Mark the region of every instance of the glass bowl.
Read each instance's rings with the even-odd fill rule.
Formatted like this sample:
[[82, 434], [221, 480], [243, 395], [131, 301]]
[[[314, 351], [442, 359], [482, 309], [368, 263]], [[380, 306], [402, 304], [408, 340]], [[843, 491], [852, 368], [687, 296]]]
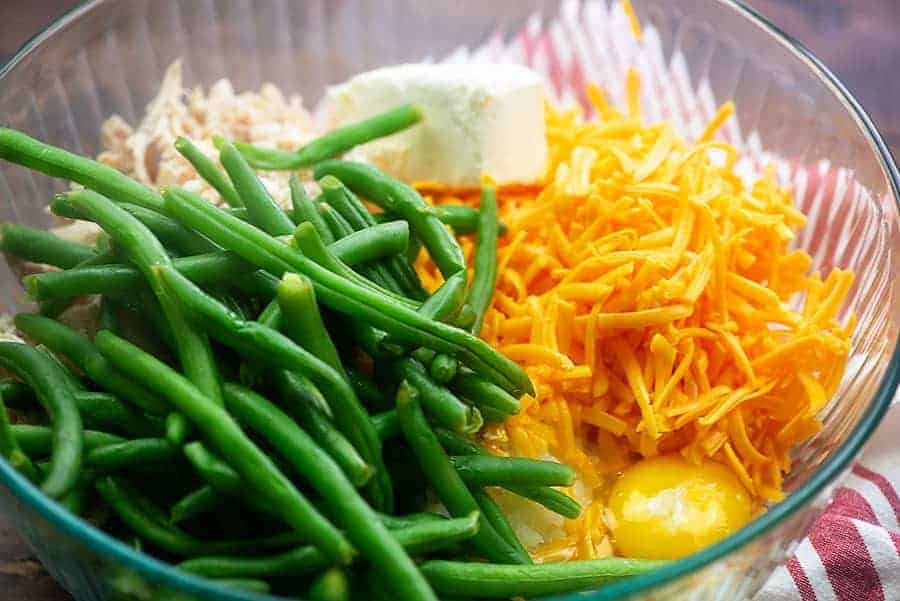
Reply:
[[[183, 57], [187, 85], [208, 84], [227, 75], [239, 91], [272, 81], [288, 93], [300, 93], [314, 107], [326, 87], [362, 70], [403, 61], [489, 59], [528, 63], [546, 75], [560, 98], [578, 101], [582, 83], [594, 79], [617, 97], [628, 66], [638, 68], [644, 81], [643, 99], [649, 118], [670, 118], [685, 136], [695, 135], [720, 101], [734, 99], [737, 119], [721, 134], [748, 154], [749, 168], [774, 159], [784, 182], [794, 187], [799, 205], [811, 218], [796, 242], [813, 256], [815, 269], [851, 268], [859, 275], [846, 311], [859, 315], [849, 365], [838, 394], [823, 412], [824, 430], [794, 452], [794, 468], [785, 485], [790, 495], [746, 527], [717, 544], [653, 573], [576, 596], [580, 599], [743, 599], [751, 597], [802, 537], [887, 410], [897, 386], [900, 363], [897, 348], [900, 291], [898, 173], [892, 157], [869, 118], [843, 85], [811, 54], [750, 9], [729, 0], [634, 0], [635, 8], [645, 28], [642, 44], [631, 37], [625, 12], [603, 0], [449, 0], [426, 2], [403, 0], [92, 0], [72, 11], [29, 42], [0, 72], [0, 123], [91, 156], [99, 150], [99, 125], [113, 112], [134, 123], [156, 91], [166, 65]], [[52, 575], [80, 601], [174, 599], [250, 600], [268, 598], [226, 589], [182, 573], [137, 551], [68, 513], [0, 461], [0, 508], [10, 517]], [[52, 221], [44, 206], [65, 184], [4, 163], [0, 165], [0, 220], [47, 227]], [[5, 265], [0, 266], [0, 312], [27, 309], [19, 284]]]

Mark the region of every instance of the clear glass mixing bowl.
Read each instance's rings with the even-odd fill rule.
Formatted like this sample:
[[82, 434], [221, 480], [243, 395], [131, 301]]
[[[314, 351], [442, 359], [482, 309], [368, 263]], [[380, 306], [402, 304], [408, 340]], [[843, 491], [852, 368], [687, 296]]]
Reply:
[[[727, 0], [634, 0], [645, 29], [643, 45], [632, 41], [622, 9], [610, 10], [605, 1], [507, 0], [362, 0], [92, 0], [77, 8], [28, 43], [0, 73], [0, 122], [85, 154], [97, 153], [100, 123], [114, 112], [134, 123], [157, 90], [165, 66], [182, 56], [188, 85], [208, 84], [226, 75], [240, 91], [271, 81], [287, 92], [300, 93], [312, 107], [327, 86], [361, 70], [404, 61], [486, 58], [527, 62], [552, 77], [557, 93], [577, 100], [580, 83], [592, 78], [617, 95], [626, 66], [633, 65], [644, 74], [644, 103], [651, 116], [673, 119], [683, 134], [694, 134], [719, 100], [735, 99], [739, 127], [729, 126], [723, 135], [762, 162], [761, 147], [776, 155], [811, 222], [796, 242], [814, 257], [816, 269], [851, 268], [859, 275], [847, 308], [859, 316], [850, 363], [838, 395], [823, 413], [824, 431], [796, 451], [794, 468], [786, 484], [791, 495], [745, 528], [712, 547], [651, 574], [612, 585], [577, 599], [748, 599], [801, 538], [890, 405], [900, 374], [897, 346], [900, 291], [898, 173], [888, 150], [869, 118], [841, 83], [804, 49], [748, 8]], [[235, 601], [266, 598], [222, 588], [186, 575], [125, 545], [64, 511], [0, 461], [0, 507], [11, 518], [52, 574], [80, 601], [123, 599], [206, 599]], [[0, 163], [0, 220], [43, 226], [51, 224], [45, 205], [65, 184]], [[0, 266], [0, 311], [25, 309], [21, 288], [5, 265]]]

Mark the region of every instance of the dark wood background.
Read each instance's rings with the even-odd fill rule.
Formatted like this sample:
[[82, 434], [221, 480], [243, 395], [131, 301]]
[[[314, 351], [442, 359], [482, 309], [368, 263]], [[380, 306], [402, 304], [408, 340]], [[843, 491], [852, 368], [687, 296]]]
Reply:
[[[900, 80], [895, 73], [900, 61], [900, 0], [748, 0], [749, 4], [768, 17], [782, 29], [804, 43], [835, 72], [857, 97], [872, 116], [896, 154], [900, 146]], [[0, 515], [0, 598], [18, 601], [59, 601], [70, 599], [46, 574], [5, 519]], [[0, 0], [0, 64], [26, 40], [68, 9], [79, 3], [75, 0]]]

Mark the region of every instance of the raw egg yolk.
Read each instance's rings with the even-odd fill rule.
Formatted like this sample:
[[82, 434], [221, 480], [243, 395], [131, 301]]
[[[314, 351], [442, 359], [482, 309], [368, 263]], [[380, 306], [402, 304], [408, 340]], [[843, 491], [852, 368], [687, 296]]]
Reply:
[[608, 506], [610, 511], [610, 525], [620, 556], [653, 559], [676, 559], [690, 554], [719, 540], [747, 523], [752, 515], [752, 502], [746, 490], [736, 477], [723, 465], [709, 461], [699, 466], [690, 463], [678, 456], [663, 456], [641, 460], [627, 469], [612, 487]]

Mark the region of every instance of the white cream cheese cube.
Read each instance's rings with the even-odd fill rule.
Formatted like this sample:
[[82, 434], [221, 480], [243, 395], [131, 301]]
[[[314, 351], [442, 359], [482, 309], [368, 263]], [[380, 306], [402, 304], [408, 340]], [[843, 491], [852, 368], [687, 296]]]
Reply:
[[347, 157], [368, 162], [405, 182], [431, 182], [454, 187], [474, 187], [480, 184], [482, 174], [490, 175], [498, 184], [531, 183], [543, 179], [547, 158], [542, 82], [537, 74], [523, 66], [507, 64], [404, 64], [363, 73], [328, 90], [327, 103], [332, 126], [338, 127], [361, 120], [406, 103], [414, 103], [423, 109], [423, 121], [403, 132], [358, 147]]

